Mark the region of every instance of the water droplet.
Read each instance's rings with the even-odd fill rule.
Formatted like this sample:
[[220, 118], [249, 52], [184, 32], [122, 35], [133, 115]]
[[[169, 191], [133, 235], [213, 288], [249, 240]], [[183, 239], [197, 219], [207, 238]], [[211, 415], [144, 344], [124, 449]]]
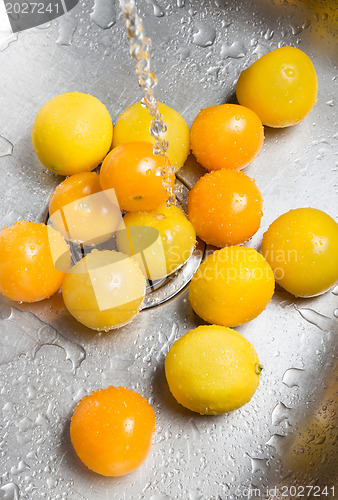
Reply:
[[12, 308], [8, 305], [4, 303], [0, 302], [0, 318], [4, 320], [9, 319], [11, 319], [10, 318], [12, 314]]
[[263, 458], [255, 458], [251, 457], [248, 453], [245, 454], [251, 459], [251, 463], [252, 473], [257, 473], [255, 472], [261, 471], [264, 473], [269, 473], [269, 467], [267, 463], [267, 459]]
[[289, 415], [289, 413], [291, 409], [289, 408], [281, 402], [279, 402], [275, 407], [272, 412], [271, 417], [272, 425], [280, 425], [283, 421], [288, 419]]
[[302, 376], [304, 376], [304, 372], [306, 372], [302, 369], [296, 368], [289, 368], [291, 369], [287, 369], [283, 376], [282, 382], [288, 387], [290, 388], [295, 387], [299, 387], [299, 385], [301, 381]]
[[12, 155], [14, 147], [12, 143], [6, 138], [4, 136], [0, 135], [0, 157], [9, 156], [7, 155]]
[[111, 27], [115, 24], [116, 20], [116, 8], [114, 0], [95, 0], [94, 9], [90, 16], [96, 25], [103, 29], [107, 29]]
[[71, 45], [74, 34], [77, 28], [78, 22], [77, 18], [76, 18], [70, 13], [63, 15], [59, 20], [59, 34], [56, 43], [60, 46], [66, 46]]
[[266, 40], [270, 40], [272, 39], [274, 35], [274, 31], [271, 29], [267, 29], [263, 35], [264, 39]]
[[164, 10], [157, 4], [155, 0], [146, 0], [147, 3], [153, 7], [153, 11], [155, 16], [158, 17], [163, 17], [165, 14]]
[[[11, 308], [14, 311], [8, 320], [9, 326], [4, 322], [2, 328], [2, 336], [0, 340], [0, 344], [6, 345], [6, 349], [0, 349], [0, 365], [5, 364], [24, 354], [34, 358], [41, 347], [47, 345], [60, 347], [65, 353], [66, 359], [71, 361], [72, 367], [72, 372], [74, 374], [85, 358], [85, 351], [83, 347], [68, 339], [51, 326], [45, 323], [31, 312], [28, 311], [24, 312], [19, 309], [21, 306]], [[15, 325], [20, 325], [20, 327], [11, 327], [12, 320]], [[28, 305], [22, 305], [24, 310]]]
[[2, 492], [1, 496], [1, 500], [19, 500], [20, 496], [20, 492], [18, 486], [14, 482], [10, 482], [10, 483], [5, 484], [0, 487], [0, 491]]
[[296, 74], [295, 70], [292, 68], [289, 67], [284, 69], [284, 75], [285, 73], [286, 77], [291, 78], [295, 76]]
[[314, 310], [309, 308], [300, 308], [295, 305], [294, 307], [305, 320], [314, 325], [324, 332], [328, 332], [332, 329], [333, 325], [333, 319], [321, 314]]
[[326, 438], [326, 436], [324, 435], [320, 436], [316, 439], [316, 440], [314, 444], [319, 445], [323, 444], [325, 442]]
[[300, 25], [292, 25], [290, 26], [292, 34], [296, 36], [300, 34], [302, 32], [303, 28], [303, 26], [302, 25], [298, 26]]
[[181, 59], [187, 59], [190, 55], [190, 47], [187, 45], [183, 45], [178, 48], [178, 52], [180, 56]]
[[283, 448], [287, 447], [286, 446], [287, 436], [279, 434], [273, 434], [265, 444], [272, 447], [281, 454], [283, 454]]
[[213, 44], [215, 40], [216, 36], [216, 30], [214, 27], [207, 24], [203, 22], [198, 22], [198, 20], [195, 24], [195, 28], [199, 31], [193, 35], [193, 43], [198, 46], [203, 47], [207, 47]]
[[224, 58], [231, 58], [236, 59], [244, 57], [246, 53], [246, 49], [242, 43], [236, 41], [229, 45], [225, 42], [222, 44], [221, 53], [221, 57]]
[[10, 473], [14, 475], [22, 472], [27, 469], [29, 469], [29, 466], [22, 460], [20, 460], [17, 466], [13, 466], [10, 471]]
[[[8, 27], [8, 32], [1, 32], [0, 35], [0, 52], [6, 50], [9, 46], [13, 42], [17, 41], [18, 37], [18, 33], [12, 34], [11, 29], [12, 28]], [[4, 20], [5, 16], [2, 18], [2, 22]]]

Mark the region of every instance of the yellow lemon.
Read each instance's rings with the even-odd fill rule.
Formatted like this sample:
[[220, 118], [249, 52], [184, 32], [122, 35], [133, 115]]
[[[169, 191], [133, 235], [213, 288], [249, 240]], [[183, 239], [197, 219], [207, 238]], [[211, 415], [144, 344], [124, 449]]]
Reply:
[[[186, 160], [190, 150], [189, 133], [189, 129], [183, 117], [177, 111], [162, 103], [159, 103], [159, 110], [163, 117], [164, 122], [167, 127], [167, 131], [161, 134], [161, 139], [166, 139], [169, 143], [167, 154], [172, 166], [178, 171], [182, 166]], [[115, 126], [113, 142], [113, 148], [127, 142], [140, 141], [155, 142], [154, 137], [150, 134], [149, 130], [152, 119], [147, 109], [139, 101], [127, 108], [120, 116]]]
[[259, 384], [259, 375], [262, 368], [259, 364], [258, 356], [249, 341], [236, 331], [226, 327], [211, 325], [207, 325], [191, 330], [173, 344], [169, 351], [165, 361], [165, 372], [170, 390], [178, 403], [191, 410], [203, 414], [220, 414], [237, 409], [250, 401]]
[[94, 96], [77, 92], [72, 92], [59, 95], [50, 100], [41, 108], [36, 116], [33, 126], [32, 137], [33, 148], [39, 159], [49, 170], [61, 175], [71, 175], [79, 172], [90, 171], [102, 162], [112, 144], [113, 128], [110, 116], [105, 106]]
[[189, 288], [189, 300], [196, 314], [209, 323], [213, 323], [225, 326], [234, 326], [243, 324], [253, 319], [263, 311], [273, 295], [275, 282], [273, 272], [266, 260], [254, 249], [242, 246], [233, 246], [217, 250], [204, 261], [194, 275]]

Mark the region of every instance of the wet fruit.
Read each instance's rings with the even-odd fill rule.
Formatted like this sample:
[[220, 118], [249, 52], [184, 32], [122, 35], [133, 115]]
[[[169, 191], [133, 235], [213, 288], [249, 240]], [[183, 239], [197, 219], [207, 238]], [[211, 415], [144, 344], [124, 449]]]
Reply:
[[257, 355], [252, 345], [240, 334], [236, 331], [226, 327], [213, 325], [207, 325], [191, 330], [175, 342], [171, 347], [165, 361], [165, 371], [170, 390], [178, 403], [195, 412], [212, 415], [223, 413], [235, 410], [247, 403], [255, 392], [259, 384], [259, 376], [261, 369]]
[[13, 300], [23, 302], [36, 302], [49, 297], [59, 289], [70, 265], [70, 256], [68, 247], [61, 234], [45, 224], [24, 221], [20, 221], [9, 227], [4, 227], [0, 233], [0, 293]]
[[317, 98], [318, 86], [316, 72], [312, 62], [308, 56], [297, 47], [281, 47], [264, 55], [241, 73], [236, 86], [236, 95], [239, 103], [253, 110], [259, 117], [264, 125], [272, 127], [285, 127], [294, 125], [303, 120], [313, 107]]
[[301, 208], [299, 209], [291, 210], [277, 218], [270, 226], [264, 235], [261, 247], [261, 251], [273, 269], [277, 283], [292, 294], [301, 297], [307, 297], [317, 295], [326, 291], [338, 281], [338, 224], [327, 214], [321, 210], [310, 208]]
[[144, 462], [151, 448], [155, 431], [155, 414], [147, 400], [137, 393], [127, 388], [110, 386], [106, 389], [102, 389], [92, 392], [89, 396], [85, 396], [76, 406], [71, 419], [70, 430], [71, 441], [78, 456], [87, 467], [100, 474], [107, 476], [121, 476], [129, 473], [137, 468]]
[[207, 257], [193, 276], [189, 289], [189, 299], [192, 307], [196, 314], [206, 321], [210, 323], [226, 326], [237, 326], [252, 320], [262, 312], [270, 301], [274, 291], [274, 276], [271, 268], [265, 259], [254, 249], [242, 246], [231, 246], [216, 251]]
[[263, 144], [264, 136], [264, 131], [261, 121], [254, 111], [243, 106], [232, 104], [224, 104], [220, 105], [215, 105], [201, 110], [193, 122], [191, 129], [190, 138], [192, 151], [200, 164], [208, 170], [218, 170], [223, 168], [234, 169], [241, 169], [249, 165], [258, 154]]
[[254, 181], [243, 172], [223, 169], [206, 174], [198, 180], [189, 193], [188, 204], [189, 219], [195, 228], [197, 235], [207, 243], [219, 247], [243, 243], [253, 236], [259, 228], [263, 209], [263, 200], [261, 194]]
[[108, 198], [101, 188], [99, 176], [96, 172], [84, 172], [72, 175], [59, 184], [51, 196], [49, 207], [49, 212], [52, 224], [67, 239], [79, 243], [84, 243], [88, 245], [99, 244], [109, 239], [114, 233], [121, 221], [122, 217], [117, 201], [114, 202]]
[[[128, 211], [149, 211], [155, 209], [169, 198], [169, 194], [166, 190], [161, 174], [161, 170], [166, 167], [165, 159], [160, 155], [153, 154], [153, 145], [148, 142], [140, 141], [125, 143], [117, 147], [108, 154], [102, 165], [100, 173], [100, 180], [102, 189], [107, 191], [108, 196], [110, 195], [108, 190], [114, 189], [121, 209]], [[169, 187], [173, 188], [175, 180], [175, 174], [169, 174]]]
[[41, 108], [36, 116], [33, 126], [32, 137], [33, 148], [39, 159], [49, 170], [61, 175], [71, 175], [79, 172], [90, 171], [100, 164], [108, 152], [111, 146], [113, 133], [113, 125], [109, 114], [105, 106], [94, 96], [78, 92], [72, 92], [59, 95], [50, 100]]
[[91, 329], [107, 331], [124, 325], [131, 321], [139, 311], [145, 294], [146, 281], [136, 261], [119, 252], [106, 250], [102, 251], [95, 249], [74, 265], [69, 271], [65, 277], [62, 289], [63, 298], [67, 309], [78, 321]]
[[119, 250], [126, 254], [131, 255], [138, 259], [141, 268], [147, 277], [152, 280], [162, 278], [173, 272], [186, 262], [193, 252], [196, 242], [196, 234], [193, 226], [178, 207], [171, 205], [162, 204], [156, 209], [150, 212], [130, 212], [125, 215], [123, 220], [126, 230], [122, 230], [118, 231], [117, 241]]

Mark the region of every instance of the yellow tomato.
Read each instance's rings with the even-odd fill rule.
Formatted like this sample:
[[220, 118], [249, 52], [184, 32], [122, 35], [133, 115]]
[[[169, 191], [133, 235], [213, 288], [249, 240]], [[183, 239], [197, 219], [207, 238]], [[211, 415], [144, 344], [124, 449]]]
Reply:
[[285, 127], [294, 125], [304, 119], [314, 106], [317, 98], [318, 86], [316, 72], [311, 60], [303, 51], [294, 47], [281, 47], [263, 56], [242, 72], [237, 83], [236, 94], [239, 103], [255, 111], [264, 125], [272, 127]]
[[173, 272], [186, 262], [192, 253], [196, 243], [196, 234], [192, 225], [179, 208], [173, 205], [169, 207], [164, 204], [150, 212], [130, 212], [125, 215], [123, 219], [126, 229], [118, 231], [117, 240], [118, 247], [120, 251], [128, 255], [133, 255], [137, 258], [141, 268], [148, 278], [153, 279], [157, 279], [162, 278]]
[[104, 250], [105, 251], [93, 250], [91, 253], [75, 264], [65, 276], [62, 289], [63, 298], [67, 309], [79, 322], [94, 330], [102, 330], [107, 331], [124, 325], [131, 321], [139, 311], [145, 294], [146, 281], [136, 261], [119, 252]]
[[59, 184], [51, 196], [49, 207], [50, 218], [53, 225], [65, 238], [75, 242], [88, 244], [99, 244], [109, 239], [114, 233], [122, 218], [121, 212], [118, 206], [117, 199], [113, 204], [112, 193], [109, 199], [101, 188], [99, 175], [95, 172], [83, 172], [81, 173], [72, 175]]
[[[189, 144], [189, 129], [183, 117], [176, 111], [163, 103], [159, 103], [159, 110], [163, 117], [164, 122], [167, 126], [167, 131], [161, 135], [161, 138], [167, 140], [169, 143], [167, 154], [171, 164], [177, 172], [181, 168], [188, 156], [190, 147]], [[130, 105], [120, 116], [115, 126], [113, 142], [113, 148], [126, 142], [140, 141], [155, 142], [155, 140], [149, 131], [151, 119], [152, 119], [147, 109], [140, 102]]]
[[50, 100], [39, 110], [33, 125], [32, 138], [33, 148], [39, 159], [49, 170], [61, 175], [71, 175], [79, 172], [90, 171], [100, 164], [111, 147], [113, 131], [112, 121], [106, 108], [95, 96], [77, 92], [58, 95]]
[[323, 293], [335, 284], [338, 280], [338, 224], [327, 214], [317, 209], [309, 208], [300, 208], [302, 209], [291, 210], [277, 218], [270, 226], [263, 238], [261, 250], [274, 271], [276, 282], [289, 292], [296, 296], [307, 297]]
[[264, 258], [255, 249], [239, 246], [231, 246], [216, 251], [204, 261], [194, 275], [189, 287], [189, 300], [196, 314], [207, 322], [227, 326], [235, 326], [248, 322], [260, 314], [265, 308], [273, 295], [275, 282], [273, 273], [271, 268]]
[[207, 325], [191, 330], [173, 344], [169, 351], [165, 361], [165, 372], [170, 390], [178, 403], [191, 410], [203, 414], [218, 414], [235, 410], [248, 402], [255, 392], [259, 384], [259, 376], [261, 369], [257, 354], [249, 341], [236, 331], [226, 327], [213, 325]]

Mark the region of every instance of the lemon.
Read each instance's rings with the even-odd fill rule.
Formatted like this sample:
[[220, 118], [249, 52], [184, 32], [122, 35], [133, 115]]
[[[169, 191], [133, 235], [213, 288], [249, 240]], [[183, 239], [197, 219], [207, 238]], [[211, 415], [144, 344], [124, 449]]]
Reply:
[[165, 362], [165, 372], [170, 390], [177, 402], [192, 411], [200, 413], [213, 415], [232, 411], [241, 407], [251, 399], [259, 384], [259, 375], [262, 368], [259, 364], [258, 356], [250, 342], [236, 331], [226, 327], [211, 325], [205, 325], [191, 330], [173, 344], [168, 353]]
[[[169, 144], [167, 155], [172, 166], [178, 171], [182, 166], [186, 160], [190, 150], [189, 128], [184, 119], [177, 111], [163, 103], [159, 103], [159, 110], [163, 117], [164, 122], [167, 127], [167, 131], [160, 134], [161, 139], [167, 140]], [[126, 142], [140, 141], [155, 142], [154, 138], [149, 131], [152, 119], [147, 108], [146, 108], [139, 102], [131, 105], [121, 114], [115, 126], [113, 144], [114, 148]]]
[[216, 251], [205, 260], [193, 276], [189, 289], [189, 300], [196, 314], [206, 321], [210, 323], [226, 326], [235, 326], [243, 324], [258, 316], [265, 308], [273, 295], [275, 283], [273, 272], [270, 266], [261, 254], [254, 249], [242, 246], [231, 246]]
[[49, 170], [61, 175], [71, 175], [79, 172], [90, 171], [99, 165], [111, 147], [113, 132], [113, 125], [109, 114], [106, 108], [96, 97], [83, 93], [73, 92], [59, 95], [50, 100], [41, 108], [36, 116], [33, 126], [32, 139], [33, 148], [39, 159]]

